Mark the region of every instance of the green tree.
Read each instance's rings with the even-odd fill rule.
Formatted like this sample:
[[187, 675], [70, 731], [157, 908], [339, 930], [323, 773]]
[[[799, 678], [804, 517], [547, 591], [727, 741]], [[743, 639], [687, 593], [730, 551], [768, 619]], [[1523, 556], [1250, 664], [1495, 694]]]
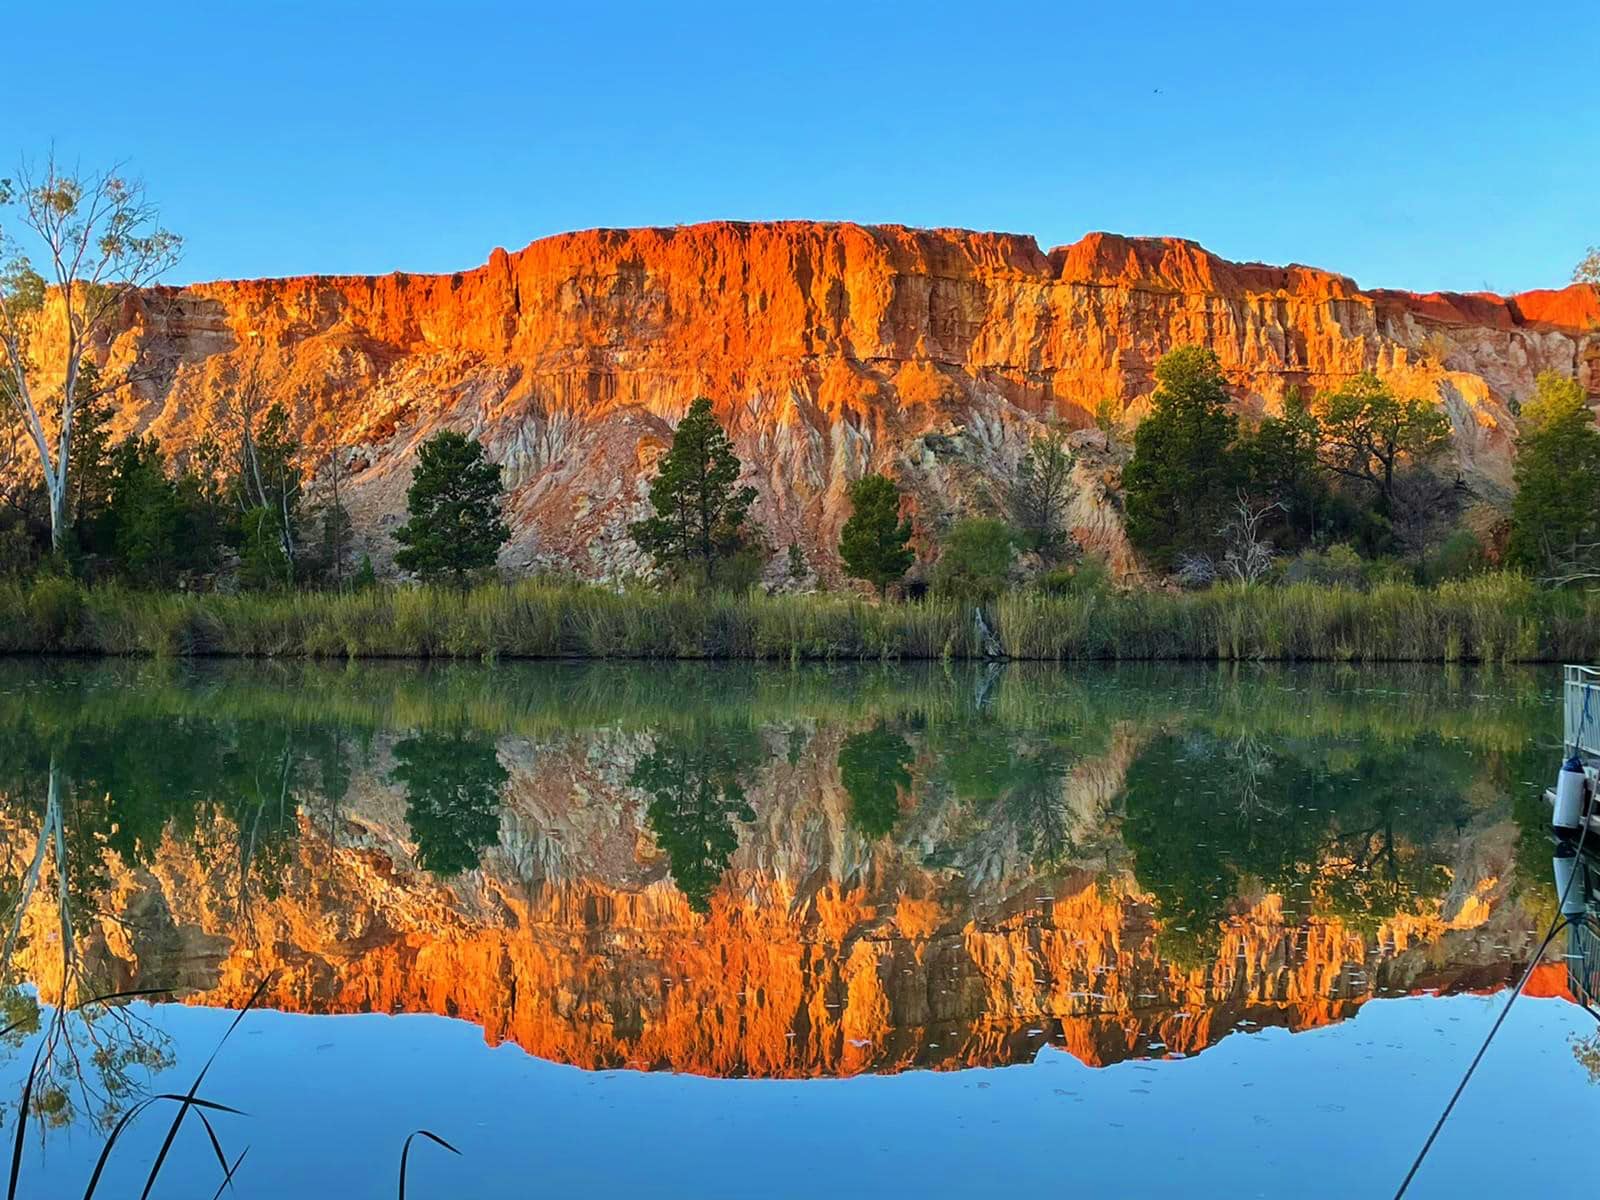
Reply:
[[676, 577], [690, 577], [706, 585], [729, 582], [730, 567], [750, 549], [755, 536], [747, 524], [749, 509], [756, 496], [755, 488], [735, 486], [742, 468], [726, 432], [715, 419], [709, 398], [696, 398], [674, 432], [672, 446], [663, 457], [649, 493], [654, 516], [630, 525], [629, 533], [637, 544], [653, 557], [659, 568]]
[[109, 426], [113, 413], [108, 397], [101, 387], [99, 370], [91, 360], [85, 360], [80, 367], [77, 384], [82, 393], [76, 407], [68, 473], [69, 515], [78, 548], [82, 550], [101, 549], [95, 543], [100, 520], [107, 508], [116, 471], [116, 455]]
[[284, 550], [279, 514], [266, 507], [249, 509], [242, 517], [239, 557], [239, 581], [244, 588], [255, 590], [270, 590], [282, 587], [292, 578], [293, 567]]
[[1600, 246], [1590, 246], [1584, 258], [1574, 267], [1573, 282], [1586, 283], [1593, 285], [1600, 285]]
[[[271, 529], [279, 542], [285, 567], [283, 583], [292, 583], [304, 566], [301, 542], [302, 508], [304, 494], [303, 447], [293, 431], [289, 412], [280, 402], [267, 403], [256, 360], [243, 370], [232, 369], [219, 380], [216, 404], [221, 420], [196, 449], [193, 457], [217, 483], [220, 501], [232, 514], [230, 533], [243, 541], [245, 517], [258, 509], [270, 514]], [[260, 515], [252, 519], [252, 535], [263, 533]]]
[[501, 792], [510, 775], [500, 764], [493, 740], [480, 734], [462, 731], [450, 733], [423, 733], [400, 741], [393, 750], [396, 763], [390, 779], [403, 785], [407, 795], [407, 821], [416, 840], [418, 863], [427, 871], [449, 877], [477, 867], [482, 851], [498, 839]]
[[940, 558], [933, 568], [933, 587], [939, 594], [970, 600], [987, 600], [998, 594], [1006, 585], [1016, 539], [1016, 533], [1002, 521], [989, 518], [969, 518], [955, 523], [943, 539]]
[[1547, 371], [1538, 377], [1536, 395], [1523, 406], [1514, 472], [1516, 485], [1507, 555], [1510, 562], [1531, 572], [1558, 579], [1570, 575], [1587, 576], [1600, 566], [1600, 436], [1582, 387], [1575, 381]]
[[179, 543], [183, 515], [178, 493], [169, 477], [156, 439], [152, 438], [131, 438], [119, 445], [106, 515], [119, 568], [134, 582], [151, 586], [170, 585], [182, 564]]
[[503, 492], [500, 465], [488, 462], [481, 442], [454, 431], [441, 431], [422, 444], [407, 497], [409, 520], [393, 532], [402, 549], [395, 556], [396, 565], [430, 582], [449, 577], [460, 587], [469, 573], [492, 566], [510, 533], [502, 514]]
[[1320, 394], [1312, 406], [1321, 430], [1321, 462], [1331, 472], [1369, 486], [1377, 492], [1379, 510], [1387, 518], [1393, 511], [1397, 467], [1426, 464], [1448, 446], [1451, 428], [1448, 416], [1436, 406], [1417, 398], [1399, 398], [1372, 373], [1361, 373], [1337, 390]]
[[1129, 537], [1157, 568], [1168, 569], [1181, 552], [1203, 552], [1214, 546], [1225, 506], [1234, 501], [1238, 474], [1234, 448], [1238, 422], [1231, 410], [1218, 356], [1207, 348], [1188, 346], [1169, 351], [1156, 366], [1157, 388], [1152, 397], [1152, 411], [1135, 431], [1134, 454], [1122, 474]]
[[353, 522], [342, 503], [335, 499], [320, 508], [317, 515], [320, 528], [319, 546], [315, 559], [316, 570], [319, 577], [337, 590], [344, 590], [350, 578], [349, 549], [352, 540]]
[[1319, 469], [1318, 452], [1321, 428], [1299, 389], [1291, 389], [1284, 399], [1282, 416], [1264, 418], [1255, 429], [1242, 433], [1236, 445], [1240, 458], [1241, 484], [1255, 499], [1283, 504], [1281, 527], [1263, 531], [1280, 547], [1291, 550], [1315, 540], [1318, 528], [1318, 513], [1327, 509], [1327, 488]]
[[1075, 459], [1060, 430], [1051, 430], [1032, 439], [1028, 450], [1020, 461], [1016, 475], [1009, 488], [1008, 501], [1013, 523], [1023, 546], [1053, 561], [1060, 558], [1068, 540], [1064, 521]]
[[908, 545], [913, 532], [911, 523], [899, 519], [900, 493], [893, 481], [880, 474], [867, 474], [851, 483], [848, 490], [853, 512], [840, 532], [839, 554], [851, 576], [870, 583], [883, 597], [890, 585], [898, 582], [915, 560], [914, 552]]
[[890, 834], [900, 814], [900, 792], [911, 788], [912, 778], [909, 768], [914, 759], [912, 748], [904, 739], [880, 721], [872, 729], [851, 735], [842, 745], [838, 757], [841, 783], [851, 800], [851, 820], [864, 835], [875, 838]]

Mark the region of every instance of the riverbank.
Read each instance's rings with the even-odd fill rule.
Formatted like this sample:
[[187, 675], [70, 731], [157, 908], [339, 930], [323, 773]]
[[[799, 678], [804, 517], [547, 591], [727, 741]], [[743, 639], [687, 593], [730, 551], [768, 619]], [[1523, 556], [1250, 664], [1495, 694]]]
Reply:
[[[382, 587], [352, 594], [160, 594], [49, 579], [0, 585], [0, 652], [172, 657], [208, 655], [329, 659], [406, 657], [473, 659], [527, 657], [821, 660], [969, 659], [986, 657], [970, 605], [942, 599], [880, 604], [852, 595], [722, 595], [640, 589], [617, 592], [593, 585], [539, 581], [489, 585], [466, 592], [418, 587]], [[1521, 662], [1600, 658], [1600, 594], [1545, 591], [1515, 575], [1487, 574], [1430, 588], [1388, 583], [1367, 591], [1308, 584], [1279, 587], [1224, 586], [1193, 593], [1097, 590], [1072, 597], [1013, 592], [986, 609], [1002, 656], [1022, 660], [1204, 660]]]

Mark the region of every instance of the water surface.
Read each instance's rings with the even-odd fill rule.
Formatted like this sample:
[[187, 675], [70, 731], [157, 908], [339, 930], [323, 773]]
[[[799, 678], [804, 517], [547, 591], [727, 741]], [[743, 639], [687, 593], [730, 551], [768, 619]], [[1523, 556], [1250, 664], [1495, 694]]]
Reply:
[[[258, 1000], [218, 1055], [200, 1094], [249, 1115], [210, 1114], [243, 1195], [391, 1196], [401, 1142], [415, 1128], [432, 1129], [464, 1153], [414, 1148], [415, 1195], [966, 1195], [1008, 1188], [1102, 1187], [1120, 1195], [1345, 1195], [1392, 1191], [1556, 908], [1539, 789], [1557, 761], [1560, 720], [1553, 674], [1415, 669], [912, 667], [784, 669], [700, 664], [296, 667], [17, 662], [0, 665], [0, 916], [8, 938], [0, 1074], [8, 1127], [37, 1054], [22, 1195], [80, 1194], [117, 1115], [153, 1091], [184, 1091], [252, 995]], [[1572, 999], [1562, 945], [1541, 965], [1411, 1194], [1513, 1187], [1540, 1160], [1549, 1111], [1593, 1111], [1594, 1023]], [[158, 1107], [139, 1117], [112, 1155], [103, 1195], [138, 1194], [171, 1116]], [[209, 1194], [221, 1178], [205, 1129], [187, 1120], [154, 1194]], [[63, 1002], [158, 988], [58, 1019]]]

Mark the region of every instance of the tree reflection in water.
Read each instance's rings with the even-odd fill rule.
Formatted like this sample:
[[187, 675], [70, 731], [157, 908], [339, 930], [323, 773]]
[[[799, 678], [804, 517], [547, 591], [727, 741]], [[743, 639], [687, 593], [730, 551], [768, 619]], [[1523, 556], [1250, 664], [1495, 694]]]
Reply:
[[416, 842], [418, 865], [439, 876], [448, 877], [476, 868], [483, 851], [498, 840], [501, 793], [510, 776], [500, 764], [493, 739], [463, 730], [446, 733], [420, 733], [398, 742], [394, 748], [395, 765], [390, 778], [405, 788], [407, 821]]
[[742, 775], [756, 768], [766, 757], [760, 738], [748, 727], [708, 726], [657, 736], [651, 751], [638, 762], [628, 782], [651, 795], [645, 818], [661, 849], [667, 854], [673, 879], [695, 912], [709, 912], [711, 894], [720, 882], [740, 839], [734, 822], [750, 823], [756, 814], [746, 797]]
[[1384, 920], [1443, 893], [1454, 833], [1466, 815], [1464, 792], [1478, 767], [1470, 759], [1437, 739], [1419, 738], [1401, 747], [1350, 739], [1284, 740], [1269, 748], [1258, 739], [1220, 737], [1201, 728], [1154, 738], [1129, 768], [1123, 795], [1123, 836], [1133, 854], [1135, 875], [1163, 917], [1162, 948], [1177, 961], [1195, 965], [1215, 954], [1223, 925], [1237, 899], [1251, 889], [1283, 895], [1286, 911], [1303, 906], [1302, 916], [1338, 917], [1352, 928], [1371, 935]]
[[853, 734], [844, 740], [837, 758], [841, 784], [851, 799], [851, 819], [860, 832], [871, 839], [890, 834], [899, 818], [902, 793], [909, 792], [912, 784], [911, 766], [915, 757], [913, 749], [904, 738], [879, 720], [871, 729]]
[[[25, 760], [45, 759], [44, 784], [36, 814], [37, 832], [30, 851], [8, 844], [0, 869], [0, 915], [5, 931], [0, 951], [0, 1045], [13, 1052], [34, 1042], [26, 1114], [21, 1113], [22, 1095], [6, 1104], [8, 1123], [30, 1117], [49, 1127], [62, 1127], [81, 1115], [108, 1131], [128, 1106], [144, 1096], [150, 1076], [173, 1065], [169, 1039], [126, 1003], [130, 998], [104, 967], [87, 959], [81, 946], [88, 927], [99, 921], [98, 891], [73, 874], [73, 866], [88, 861], [78, 842], [85, 828], [79, 797], [57, 756], [36, 748]], [[11, 795], [19, 799], [33, 790], [13, 777]], [[31, 960], [30, 978], [24, 981], [17, 962], [25, 955]]]

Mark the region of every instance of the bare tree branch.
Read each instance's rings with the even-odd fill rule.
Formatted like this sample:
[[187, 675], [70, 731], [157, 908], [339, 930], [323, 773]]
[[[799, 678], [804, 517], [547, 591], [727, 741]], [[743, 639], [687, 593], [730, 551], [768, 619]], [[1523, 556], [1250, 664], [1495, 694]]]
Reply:
[[1237, 581], [1249, 584], [1257, 582], [1271, 571], [1275, 556], [1273, 542], [1261, 536], [1261, 528], [1268, 517], [1275, 511], [1288, 511], [1282, 502], [1255, 503], [1241, 490], [1237, 493], [1235, 506], [1230, 518], [1218, 531], [1224, 542], [1224, 554], [1220, 570]]
[[[0, 226], [0, 392], [20, 418], [39, 462], [50, 510], [53, 548], [65, 549], [68, 523], [68, 476], [77, 407], [91, 399], [78, 386], [84, 359], [109, 329], [127, 297], [151, 284], [178, 260], [182, 240], [158, 225], [156, 209], [147, 199], [142, 185], [125, 177], [118, 166], [94, 175], [62, 167], [51, 153], [37, 173], [25, 161], [14, 179], [0, 180], [0, 209], [10, 210], [10, 220]], [[129, 382], [107, 374], [95, 389], [96, 396], [115, 391]], [[48, 337], [50, 317], [59, 312], [63, 331], [56, 343]], [[44, 274], [34, 266], [35, 255], [44, 263]]]

